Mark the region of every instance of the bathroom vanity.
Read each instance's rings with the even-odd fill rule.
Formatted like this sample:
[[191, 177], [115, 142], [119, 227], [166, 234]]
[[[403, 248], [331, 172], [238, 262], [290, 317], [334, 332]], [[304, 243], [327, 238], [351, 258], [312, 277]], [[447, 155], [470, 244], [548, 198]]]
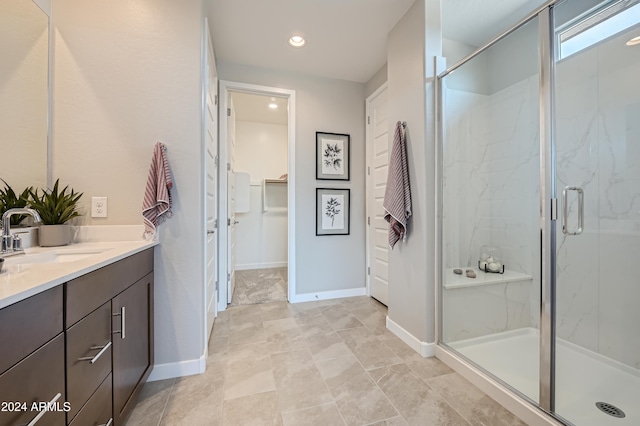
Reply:
[[33, 250], [22, 259], [6, 259], [5, 271], [0, 274], [0, 403], [0, 426], [27, 425], [123, 425], [153, 367], [153, 243], [143, 242], [80, 244], [54, 250]]

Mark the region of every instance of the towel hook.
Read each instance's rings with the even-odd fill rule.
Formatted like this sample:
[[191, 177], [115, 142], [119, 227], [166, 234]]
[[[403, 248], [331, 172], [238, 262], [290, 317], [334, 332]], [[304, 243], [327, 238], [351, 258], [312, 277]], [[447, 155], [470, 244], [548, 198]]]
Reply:
[[406, 129], [407, 124], [406, 121], [403, 121], [402, 123], [402, 127]]

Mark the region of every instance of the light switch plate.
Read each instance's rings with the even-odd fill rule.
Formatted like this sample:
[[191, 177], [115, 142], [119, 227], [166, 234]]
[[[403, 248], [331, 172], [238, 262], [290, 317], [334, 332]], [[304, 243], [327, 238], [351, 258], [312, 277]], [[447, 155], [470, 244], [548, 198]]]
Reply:
[[107, 197], [92, 197], [91, 210], [91, 217], [100, 217], [107, 218]]

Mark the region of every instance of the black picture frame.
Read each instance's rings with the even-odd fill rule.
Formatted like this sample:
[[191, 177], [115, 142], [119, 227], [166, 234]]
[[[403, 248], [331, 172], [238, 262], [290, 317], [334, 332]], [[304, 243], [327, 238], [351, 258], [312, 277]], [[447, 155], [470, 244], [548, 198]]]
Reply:
[[[350, 235], [350, 189], [346, 188], [316, 188], [316, 236], [337, 235]], [[331, 214], [332, 208], [335, 214]]]
[[350, 181], [350, 134], [345, 134], [322, 132], [316, 132], [316, 180], [331, 180]]

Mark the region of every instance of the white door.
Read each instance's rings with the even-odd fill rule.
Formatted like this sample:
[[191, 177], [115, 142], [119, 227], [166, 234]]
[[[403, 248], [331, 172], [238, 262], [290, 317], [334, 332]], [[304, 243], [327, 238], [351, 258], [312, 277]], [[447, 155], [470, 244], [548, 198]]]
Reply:
[[235, 226], [237, 223], [235, 216], [235, 171], [234, 167], [235, 159], [235, 112], [232, 99], [230, 95], [228, 106], [227, 115], [227, 132], [228, 154], [228, 191], [227, 210], [229, 217], [227, 222], [228, 226], [228, 245], [227, 247], [228, 253], [227, 257], [228, 261], [227, 269], [228, 273], [228, 280], [227, 303], [231, 303], [233, 293], [235, 286], [236, 243], [236, 237]]
[[217, 125], [217, 75], [214, 56], [209, 35], [208, 27], [205, 32], [207, 43], [207, 55], [206, 72], [207, 78], [205, 86], [206, 103], [205, 108], [205, 187], [206, 195], [205, 212], [207, 233], [205, 251], [206, 255], [206, 291], [207, 327], [207, 342], [213, 327], [213, 323], [217, 313], [217, 303], [218, 297], [217, 278], [218, 274], [217, 269], [218, 256], [217, 251], [217, 195], [218, 175], [217, 164], [218, 148]]
[[367, 140], [366, 144], [367, 166], [367, 211], [368, 231], [367, 235], [368, 271], [368, 278], [370, 295], [384, 304], [388, 305], [388, 224], [384, 219], [384, 212], [383, 203], [387, 180], [389, 156], [389, 138], [386, 84], [367, 99], [366, 105], [367, 111]]

